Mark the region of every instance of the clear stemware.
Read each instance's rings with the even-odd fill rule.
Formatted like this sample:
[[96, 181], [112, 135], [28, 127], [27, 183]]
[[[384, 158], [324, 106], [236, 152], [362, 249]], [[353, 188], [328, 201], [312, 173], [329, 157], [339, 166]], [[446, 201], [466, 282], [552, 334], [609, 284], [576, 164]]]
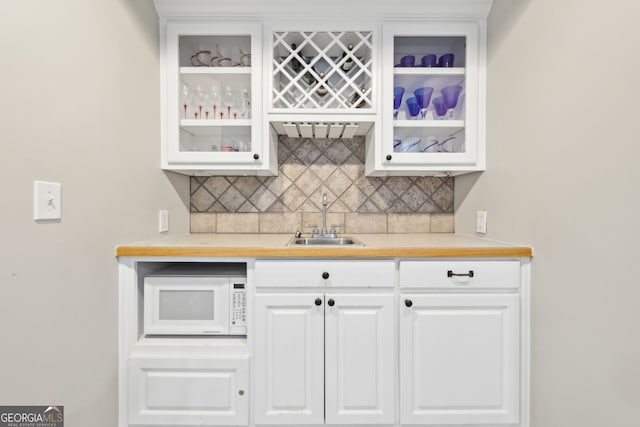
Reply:
[[217, 119], [217, 111], [220, 104], [220, 95], [219, 91], [218, 86], [217, 84], [213, 84], [210, 89], [210, 95], [209, 99], [211, 104], [212, 110], [213, 119]]
[[203, 112], [206, 111], [207, 106], [206, 102], [207, 100], [205, 96], [205, 92], [201, 85], [198, 85], [195, 89], [193, 98], [195, 106], [195, 110], [194, 115], [195, 119], [199, 119], [203, 118]]
[[188, 110], [191, 103], [193, 95], [193, 91], [186, 83], [182, 83], [180, 94], [180, 101], [182, 109], [182, 116], [183, 120], [188, 118]]
[[234, 94], [231, 86], [226, 84], [223, 95], [223, 100], [225, 107], [227, 111], [227, 119], [231, 118], [231, 109], [233, 108], [235, 99], [234, 98]]

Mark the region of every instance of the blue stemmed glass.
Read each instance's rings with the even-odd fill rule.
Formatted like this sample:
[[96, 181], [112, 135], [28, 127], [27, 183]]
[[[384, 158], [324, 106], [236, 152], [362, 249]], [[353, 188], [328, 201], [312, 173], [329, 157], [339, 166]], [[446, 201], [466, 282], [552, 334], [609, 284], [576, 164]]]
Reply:
[[403, 95], [405, 91], [404, 87], [394, 87], [394, 119], [397, 119], [398, 111], [399, 107], [400, 107]]
[[433, 99], [432, 103], [438, 117], [443, 117], [447, 112], [447, 108], [444, 101], [443, 97], [438, 97]]
[[405, 100], [410, 115], [413, 120], [417, 116], [420, 111], [420, 107], [416, 98], [412, 97]]
[[425, 119], [427, 108], [430, 102], [432, 94], [434, 89], [431, 87], [420, 87], [414, 91], [414, 95], [420, 108], [421, 119]]
[[462, 86], [458, 85], [449, 86], [442, 89], [441, 91], [445, 106], [447, 107], [447, 118], [451, 119], [453, 116], [453, 110], [457, 105], [460, 93], [462, 92]]

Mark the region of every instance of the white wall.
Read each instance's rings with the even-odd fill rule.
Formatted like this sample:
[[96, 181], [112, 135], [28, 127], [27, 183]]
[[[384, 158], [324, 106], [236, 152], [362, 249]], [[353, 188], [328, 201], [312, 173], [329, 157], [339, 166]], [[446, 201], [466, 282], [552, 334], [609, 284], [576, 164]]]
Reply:
[[[116, 244], [157, 237], [157, 210], [164, 207], [170, 211], [171, 232], [188, 232], [188, 177], [161, 172], [159, 165], [159, 75], [157, 17], [150, 0], [26, 0], [0, 2], [0, 50], [2, 57], [0, 76], [0, 192], [2, 196], [0, 226], [0, 405], [64, 404], [67, 426], [113, 427], [117, 420], [117, 262], [113, 252]], [[56, 181], [62, 183], [62, 221], [37, 224], [32, 218], [32, 180]]]
[[597, 1], [553, 0], [495, 0], [489, 21], [488, 72], [488, 171], [456, 179], [456, 231], [472, 235], [476, 210], [488, 210], [488, 237], [533, 245], [535, 253], [533, 264], [532, 345], [532, 427], [639, 426], [640, 422], [640, 281], [637, 270], [640, 211], [640, 46], [640, 3], [626, 0]]

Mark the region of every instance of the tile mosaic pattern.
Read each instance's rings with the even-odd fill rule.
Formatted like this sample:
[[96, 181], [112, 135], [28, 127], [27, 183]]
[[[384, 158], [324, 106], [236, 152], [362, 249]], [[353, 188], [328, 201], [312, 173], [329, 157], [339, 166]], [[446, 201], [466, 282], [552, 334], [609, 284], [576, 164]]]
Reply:
[[259, 213], [320, 212], [323, 192], [328, 194], [329, 212], [373, 214], [453, 214], [454, 179], [450, 177], [364, 177], [365, 145], [363, 136], [350, 139], [309, 139], [280, 136], [278, 149], [279, 175], [274, 177], [191, 177], [191, 213]]

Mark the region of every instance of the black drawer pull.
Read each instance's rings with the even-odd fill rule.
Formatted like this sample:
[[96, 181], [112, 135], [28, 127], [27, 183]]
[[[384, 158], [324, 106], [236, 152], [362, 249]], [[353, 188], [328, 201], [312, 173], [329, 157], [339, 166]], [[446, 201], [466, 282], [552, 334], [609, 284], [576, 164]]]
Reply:
[[447, 273], [447, 277], [451, 278], [452, 277], [468, 277], [473, 278], [474, 276], [474, 271], [470, 269], [468, 273], [463, 273], [459, 274], [455, 273], [451, 270], [448, 270]]

